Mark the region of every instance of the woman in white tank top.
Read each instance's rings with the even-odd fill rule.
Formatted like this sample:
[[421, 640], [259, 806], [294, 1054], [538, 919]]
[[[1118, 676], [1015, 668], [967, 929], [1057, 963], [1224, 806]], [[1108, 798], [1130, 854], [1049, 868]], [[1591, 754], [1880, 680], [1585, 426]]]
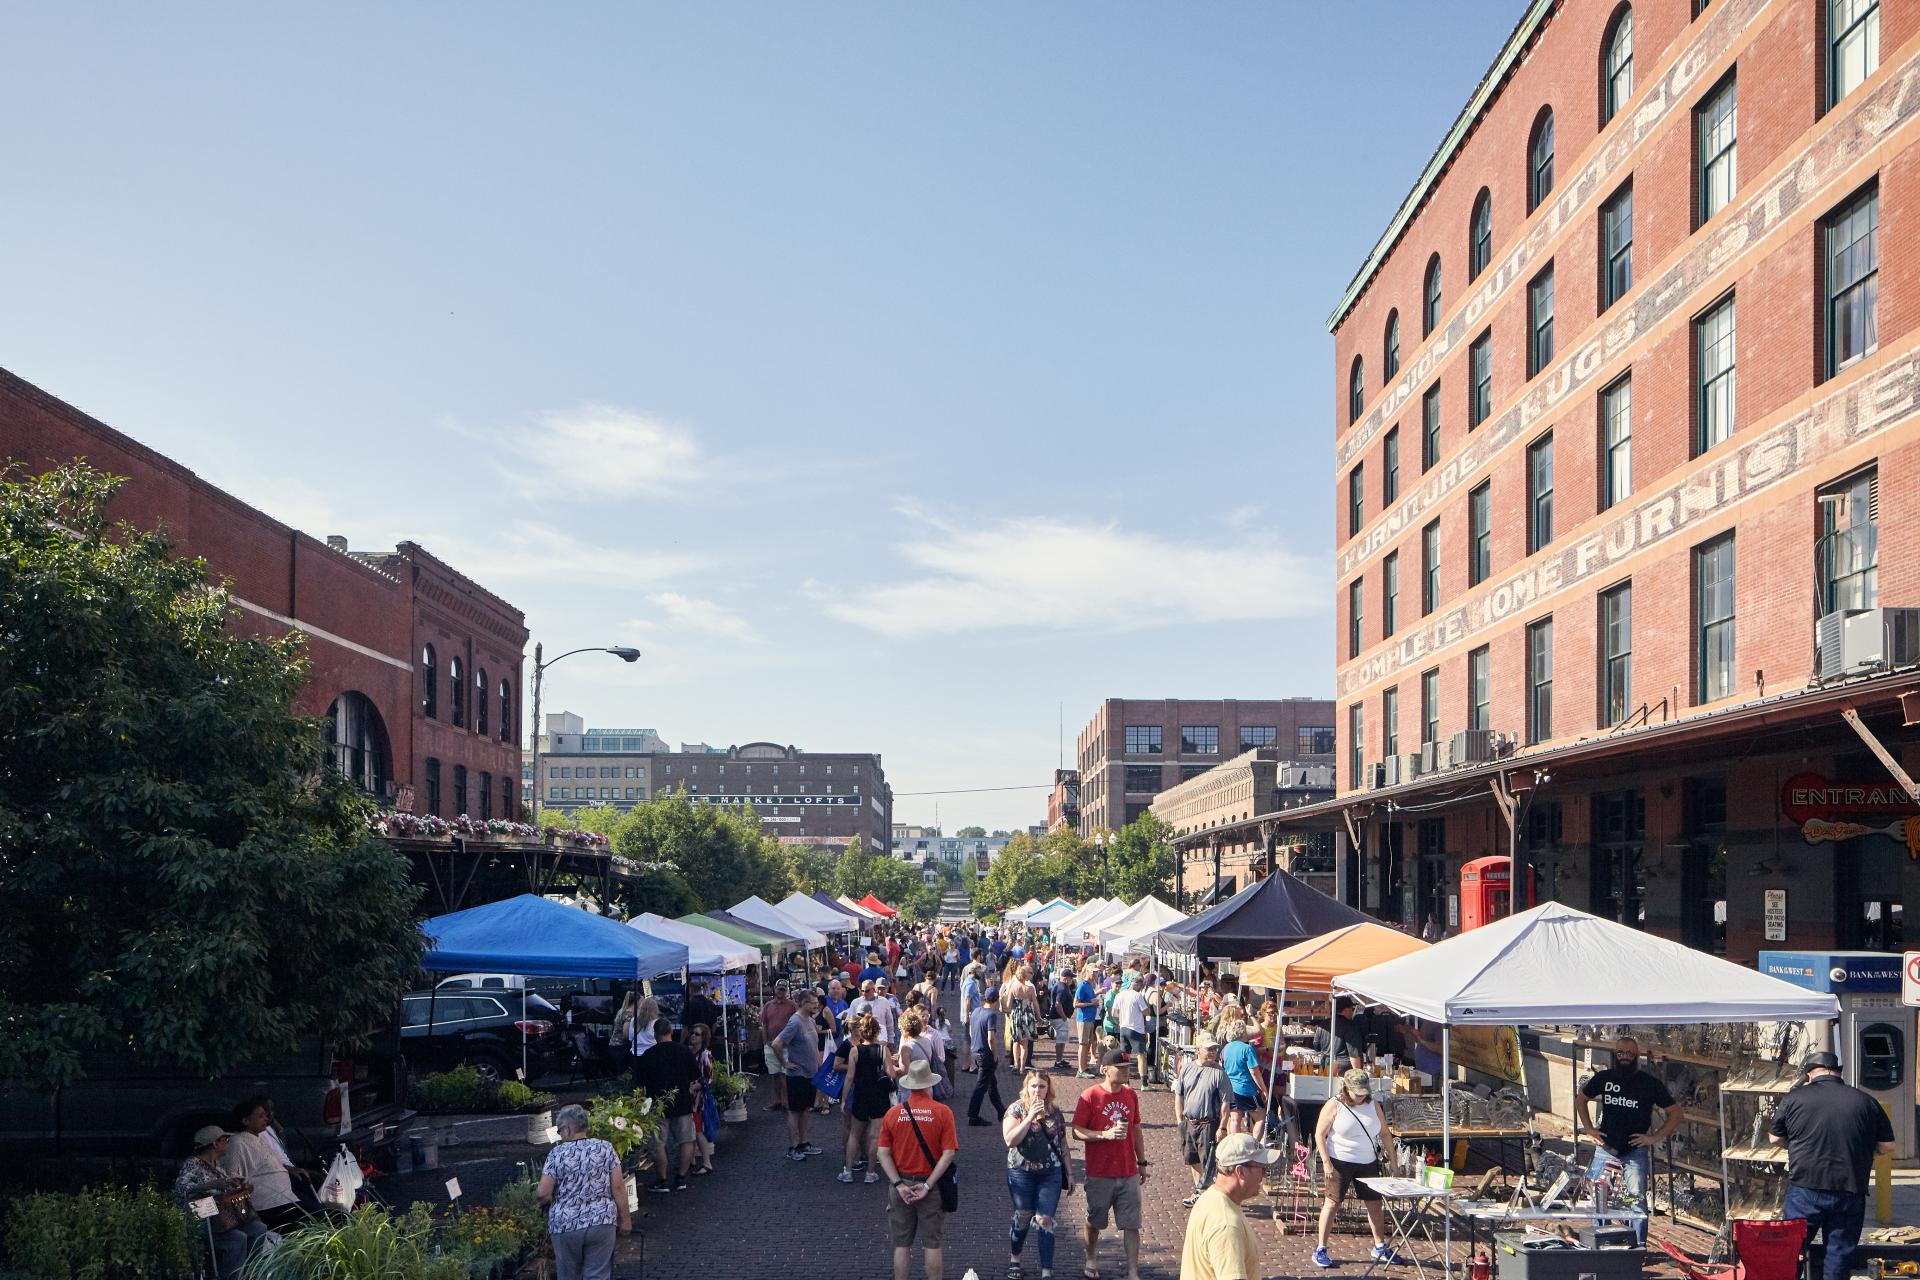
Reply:
[[1371, 1082], [1365, 1072], [1354, 1068], [1340, 1076], [1340, 1089], [1322, 1106], [1314, 1137], [1325, 1171], [1325, 1193], [1313, 1259], [1322, 1268], [1334, 1265], [1328, 1250], [1329, 1230], [1339, 1205], [1351, 1187], [1365, 1211], [1373, 1241], [1372, 1257], [1377, 1261], [1404, 1263], [1385, 1243], [1386, 1224], [1380, 1194], [1361, 1184], [1358, 1179], [1382, 1175], [1381, 1156], [1394, 1139], [1380, 1107], [1371, 1097]]

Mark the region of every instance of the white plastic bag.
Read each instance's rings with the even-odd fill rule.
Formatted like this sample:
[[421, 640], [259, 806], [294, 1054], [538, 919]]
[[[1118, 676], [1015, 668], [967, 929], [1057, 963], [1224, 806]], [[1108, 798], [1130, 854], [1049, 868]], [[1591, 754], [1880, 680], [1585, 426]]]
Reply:
[[356, 1161], [343, 1146], [333, 1160], [316, 1198], [322, 1207], [350, 1211], [353, 1207], [359, 1190], [364, 1182], [364, 1177]]

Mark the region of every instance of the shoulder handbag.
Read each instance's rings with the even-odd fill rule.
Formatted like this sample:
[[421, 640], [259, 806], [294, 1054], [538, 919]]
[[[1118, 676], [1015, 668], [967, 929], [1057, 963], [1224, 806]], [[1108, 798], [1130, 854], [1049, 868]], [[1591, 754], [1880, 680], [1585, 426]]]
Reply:
[[1049, 1121], [1052, 1117], [1042, 1117], [1040, 1122], [1042, 1136], [1059, 1165], [1062, 1196], [1071, 1194], [1073, 1187], [1070, 1175], [1069, 1160], [1054, 1139]]
[[[1353, 1117], [1364, 1133], [1368, 1135], [1372, 1144], [1375, 1163], [1385, 1170], [1385, 1160], [1384, 1153], [1377, 1138], [1372, 1133], [1368, 1131], [1357, 1113], [1344, 1100], [1340, 1100], [1341, 1107]], [[1377, 1103], [1369, 1103], [1373, 1105], [1377, 1107]]]
[[[937, 1183], [938, 1191], [943, 1212], [950, 1214], [958, 1210], [959, 1200], [956, 1169], [951, 1162]], [[917, 1142], [931, 1168], [939, 1162], [926, 1143], [909, 1105], [901, 1107], [913, 1130]]]

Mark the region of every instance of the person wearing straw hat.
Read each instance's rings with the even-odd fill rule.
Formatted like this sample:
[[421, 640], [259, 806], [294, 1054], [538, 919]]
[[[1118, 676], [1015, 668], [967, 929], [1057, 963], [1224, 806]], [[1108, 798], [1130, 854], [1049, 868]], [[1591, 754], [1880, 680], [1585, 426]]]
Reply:
[[1327, 1243], [1334, 1215], [1350, 1187], [1363, 1207], [1373, 1239], [1372, 1260], [1398, 1265], [1406, 1262], [1387, 1245], [1384, 1209], [1380, 1193], [1364, 1185], [1360, 1180], [1382, 1174], [1383, 1152], [1393, 1136], [1380, 1107], [1371, 1097], [1371, 1080], [1363, 1069], [1349, 1069], [1341, 1075], [1339, 1092], [1321, 1110], [1314, 1140], [1325, 1167], [1325, 1193], [1313, 1261], [1322, 1268], [1334, 1266]]
[[1221, 1141], [1216, 1152], [1217, 1176], [1196, 1200], [1185, 1231], [1179, 1275], [1182, 1280], [1258, 1280], [1263, 1275], [1259, 1252], [1242, 1206], [1261, 1191], [1267, 1167], [1283, 1160], [1283, 1152], [1265, 1146], [1251, 1134], [1233, 1134]]
[[933, 1280], [942, 1276], [945, 1214], [938, 1183], [957, 1157], [957, 1133], [952, 1110], [932, 1097], [936, 1078], [929, 1063], [923, 1060], [914, 1062], [898, 1082], [908, 1097], [890, 1108], [882, 1122], [875, 1156], [888, 1183], [887, 1212], [893, 1248], [893, 1280], [907, 1280], [911, 1269], [911, 1249], [917, 1242], [922, 1249], [926, 1273]]

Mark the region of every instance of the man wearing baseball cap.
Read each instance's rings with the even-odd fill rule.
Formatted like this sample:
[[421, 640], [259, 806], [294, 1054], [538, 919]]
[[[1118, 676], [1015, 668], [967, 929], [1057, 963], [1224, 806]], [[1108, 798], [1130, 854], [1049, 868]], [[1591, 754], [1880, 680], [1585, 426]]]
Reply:
[[1258, 1280], [1262, 1275], [1260, 1255], [1241, 1205], [1260, 1192], [1267, 1167], [1282, 1160], [1282, 1152], [1265, 1146], [1252, 1135], [1235, 1133], [1222, 1140], [1215, 1151], [1216, 1179], [1197, 1199], [1187, 1222], [1179, 1274], [1182, 1280]]
[[1822, 1232], [1824, 1280], [1845, 1280], [1864, 1220], [1866, 1189], [1874, 1156], [1895, 1151], [1894, 1134], [1887, 1114], [1870, 1095], [1843, 1082], [1839, 1057], [1830, 1052], [1816, 1051], [1802, 1059], [1808, 1082], [1791, 1090], [1776, 1109], [1770, 1128], [1771, 1141], [1788, 1147], [1788, 1185], [1781, 1218], [1807, 1220], [1809, 1240], [1815, 1230]]

